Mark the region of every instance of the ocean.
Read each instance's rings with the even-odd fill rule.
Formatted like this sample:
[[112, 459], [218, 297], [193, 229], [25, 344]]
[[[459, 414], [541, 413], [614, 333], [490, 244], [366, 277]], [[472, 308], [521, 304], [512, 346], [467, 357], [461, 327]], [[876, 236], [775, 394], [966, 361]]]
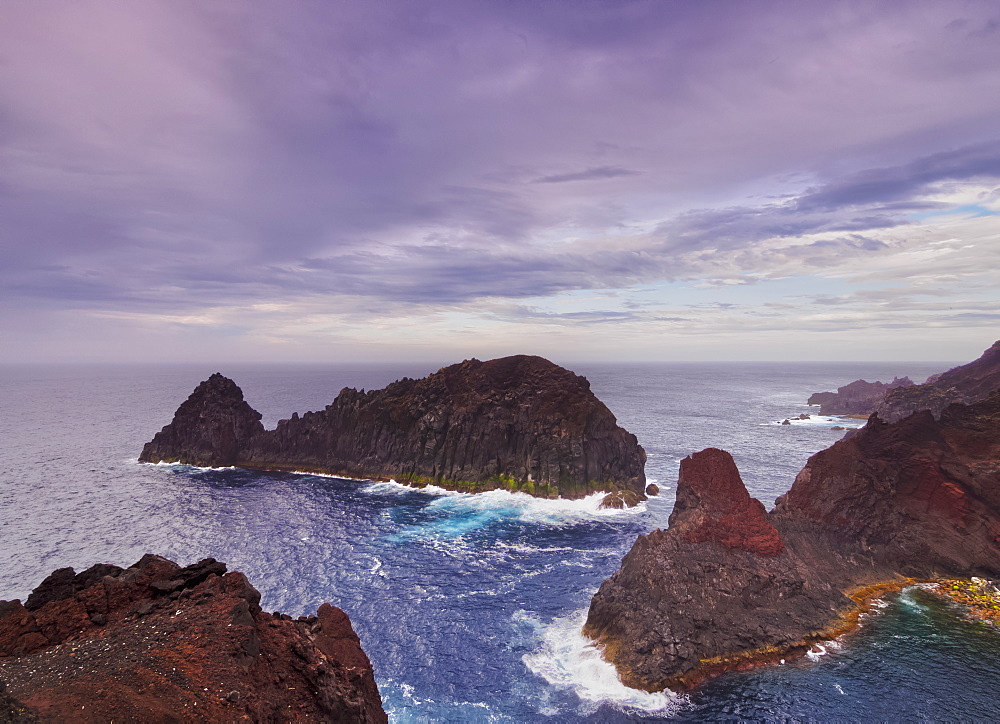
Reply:
[[[151, 551], [186, 565], [210, 555], [245, 573], [261, 592], [263, 608], [301, 616], [328, 600], [348, 612], [370, 658], [392, 722], [670, 721], [759, 720], [779, 721], [996, 719], [1000, 714], [1000, 634], [992, 627], [966, 620], [957, 609], [913, 588], [888, 602], [856, 632], [783, 664], [723, 675], [687, 696], [626, 689], [579, 632], [591, 597], [639, 535], [667, 525], [680, 459], [707, 446], [731, 451], [751, 493], [769, 507], [787, 489], [809, 456], [839, 439], [844, 421], [818, 417], [804, 402], [815, 391], [832, 390], [857, 378], [889, 380], [905, 374], [918, 381], [952, 364], [769, 363], [599, 364], [566, 365], [590, 379], [593, 389], [648, 451], [647, 478], [660, 486], [662, 495], [628, 511], [598, 511], [598, 496], [578, 501], [543, 500], [497, 491], [476, 496], [319, 476], [138, 464], [137, 454], [199, 382], [217, 370], [234, 379], [270, 428], [278, 419], [327, 405], [343, 386], [375, 389], [403, 376], [421, 377], [440, 366], [416, 363], [395, 365], [277, 366], [0, 366], [0, 599], [23, 598], [54, 568], [103, 562], [126, 566]], [[814, 417], [780, 425], [804, 412]]]

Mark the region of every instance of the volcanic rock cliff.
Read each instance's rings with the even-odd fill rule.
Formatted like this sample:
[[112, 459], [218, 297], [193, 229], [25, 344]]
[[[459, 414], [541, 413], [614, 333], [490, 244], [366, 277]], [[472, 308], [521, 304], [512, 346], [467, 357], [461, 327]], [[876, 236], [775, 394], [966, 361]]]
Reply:
[[857, 434], [811, 457], [791, 488], [769, 515], [747, 492], [728, 453], [710, 448], [683, 460], [670, 527], [641, 537], [623, 560], [621, 569], [602, 584], [591, 605], [584, 632], [596, 640], [627, 685], [648, 690], [689, 687], [705, 676], [752, 656], [782, 655], [832, 631], [856, 609], [858, 591], [867, 586], [914, 577], [1000, 575], [1000, 391], [976, 404], [947, 406], [937, 419], [928, 410], [888, 425], [876, 415]]
[[591, 392], [588, 380], [538, 356], [514, 356], [486, 362], [471, 360], [447, 367], [421, 380], [404, 378], [380, 390], [367, 392], [346, 388], [323, 410], [281, 420], [272, 432], [262, 428], [261, 415], [246, 403], [237, 384], [219, 374], [211, 375], [178, 409], [173, 420], [142, 449], [141, 462], [181, 462], [204, 466], [235, 466], [256, 469], [318, 472], [356, 478], [388, 479], [419, 484], [431, 483], [454, 489], [473, 492], [499, 488], [524, 491], [538, 496], [577, 498], [598, 490], [627, 491], [634, 502], [645, 497], [644, 452], [633, 435], [618, 426], [613, 413]]
[[922, 410], [929, 410], [937, 418], [947, 406], [953, 403], [971, 404], [984, 399], [1000, 386], [1000, 341], [996, 341], [978, 360], [931, 377], [924, 384], [892, 391], [876, 409], [882, 421], [894, 422]]
[[386, 722], [371, 665], [344, 611], [324, 603], [316, 616], [298, 618], [261, 612], [260, 595], [240, 572], [227, 572], [225, 565], [210, 559], [183, 568], [159, 556], [147, 555], [129, 569], [98, 564], [77, 575], [70, 567], [55, 571], [24, 601], [0, 601], [0, 678], [8, 690], [0, 700], [0, 712], [13, 721], [141, 722], [236, 721], [276, 722], [285, 720]]
[[889, 383], [877, 382], [868, 382], [864, 380], [857, 380], [847, 385], [838, 388], [837, 392], [818, 392], [809, 397], [807, 405], [820, 405], [820, 415], [867, 415], [874, 411], [892, 390], [902, 387], [909, 387], [915, 384], [908, 377], [896, 378]]

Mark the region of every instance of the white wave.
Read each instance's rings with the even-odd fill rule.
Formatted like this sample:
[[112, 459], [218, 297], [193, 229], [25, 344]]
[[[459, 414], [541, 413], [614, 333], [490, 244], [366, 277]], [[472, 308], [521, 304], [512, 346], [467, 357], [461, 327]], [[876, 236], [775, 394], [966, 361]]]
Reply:
[[580, 499], [549, 499], [536, 497], [525, 493], [494, 490], [481, 493], [438, 498], [428, 505], [428, 509], [455, 514], [473, 514], [480, 513], [518, 520], [522, 522], [563, 525], [596, 518], [609, 518], [640, 514], [646, 511], [645, 501], [634, 507], [623, 509], [601, 509], [600, 505], [607, 492], [597, 492]]
[[366, 493], [383, 495], [387, 494], [400, 495], [416, 492], [422, 493], [433, 496], [461, 496], [470, 494], [445, 489], [438, 486], [430, 485], [420, 487], [399, 483], [391, 479], [388, 481], [370, 481], [361, 490]]
[[[863, 427], [867, 423], [867, 419], [862, 419], [832, 415], [812, 415], [807, 419], [797, 419], [793, 417], [786, 418], [789, 426], [816, 427], [822, 427], [829, 428], [837, 426], [847, 429], [855, 429]], [[784, 419], [771, 421], [767, 423], [761, 423], [768, 426], [775, 425], [785, 425]]]
[[177, 467], [203, 471], [212, 471], [233, 470], [238, 469], [234, 466], [223, 466], [219, 467], [191, 465], [186, 463], [159, 461], [155, 463], [151, 463], [144, 461], [140, 461], [136, 460], [139, 464], [152, 466], [177, 468]]
[[814, 662], [818, 661], [824, 656], [828, 655], [829, 651], [828, 647], [829, 643], [828, 641], [826, 645], [818, 643], [814, 645], [814, 648], [810, 649], [806, 654], [807, 658]]
[[647, 510], [645, 502], [631, 508], [621, 509], [600, 509], [600, 504], [606, 493], [598, 492], [581, 499], [547, 499], [535, 497], [525, 493], [494, 490], [475, 494], [454, 493], [437, 496], [427, 504], [424, 510], [432, 516], [429, 521], [402, 529], [388, 539], [399, 542], [419, 538], [428, 540], [455, 539], [498, 522], [511, 521], [539, 525], [566, 526], [588, 521], [641, 514]]
[[581, 634], [587, 611], [556, 619], [550, 624], [541, 624], [525, 611], [515, 613], [516, 619], [533, 627], [540, 638], [537, 650], [522, 656], [522, 660], [530, 671], [546, 680], [552, 686], [573, 691], [590, 712], [606, 702], [622, 708], [638, 709], [647, 712], [674, 712], [687, 700], [669, 691], [652, 693], [630, 688], [621, 683], [614, 667], [603, 659], [592, 641]]

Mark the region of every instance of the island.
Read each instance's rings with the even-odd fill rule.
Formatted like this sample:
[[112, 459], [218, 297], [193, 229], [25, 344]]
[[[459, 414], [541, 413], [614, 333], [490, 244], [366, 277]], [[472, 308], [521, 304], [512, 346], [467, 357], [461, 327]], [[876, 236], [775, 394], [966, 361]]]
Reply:
[[920, 391], [937, 402], [942, 384], [961, 391], [968, 404], [953, 402], [940, 409], [923, 409], [887, 423], [877, 411], [859, 432], [812, 456], [771, 512], [750, 496], [729, 453], [709, 448], [682, 460], [674, 507], [666, 529], [640, 536], [615, 573], [602, 584], [592, 600], [583, 632], [594, 640], [628, 686], [650, 691], [690, 688], [710, 675], [762, 661], [774, 661], [848, 630], [868, 601], [891, 590], [940, 577], [1000, 576], [1000, 383], [987, 395], [985, 380], [996, 380], [1000, 361], [997, 344], [975, 363], [954, 370], [927, 385], [894, 391], [912, 404]]
[[58, 569], [48, 576], [25, 601], [0, 601], [0, 721], [167, 722], [190, 721], [318, 721], [387, 722], [371, 665], [345, 612], [325, 602], [314, 616], [292, 617], [260, 610], [260, 594], [242, 574], [211, 558], [186, 567], [148, 553], [127, 569], [99, 563], [78, 574], [71, 568]]
[[279, 421], [274, 430], [264, 430], [260, 414], [244, 400], [242, 391], [233, 381], [217, 373], [201, 383], [178, 409], [174, 417], [143, 449], [139, 461], [328, 474], [355, 479], [388, 480], [415, 485], [434, 485], [467, 493], [501, 489], [550, 498], [578, 498], [604, 491], [607, 507], [634, 505], [645, 498], [645, 454], [636, 437], [619, 426], [614, 415], [594, 394], [587, 379], [538, 356], [517, 355], [485, 362], [474, 359], [446, 367], [422, 379], [402, 379], [374, 392], [345, 388], [327, 408]]
[[888, 383], [857, 380], [838, 388], [836, 392], [820, 392], [812, 394], [807, 401], [807, 405], [820, 405], [820, 415], [870, 415], [892, 390], [902, 387], [914, 386], [914, 382], [909, 377], [897, 378]]

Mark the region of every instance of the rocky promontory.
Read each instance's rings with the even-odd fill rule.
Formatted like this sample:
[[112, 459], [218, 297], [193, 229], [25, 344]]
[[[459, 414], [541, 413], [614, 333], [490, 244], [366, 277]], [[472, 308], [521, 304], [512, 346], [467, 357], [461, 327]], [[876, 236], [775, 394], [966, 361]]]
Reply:
[[770, 513], [747, 493], [729, 453], [711, 448], [686, 458], [681, 465], [676, 504], [667, 529], [641, 536], [622, 562], [621, 569], [603, 583], [592, 601], [584, 633], [595, 639], [626, 685], [648, 690], [690, 687], [706, 676], [753, 660], [779, 657], [837, 633], [869, 593], [911, 581], [946, 576], [1000, 576], [1000, 391], [970, 405], [950, 404], [936, 415], [926, 410], [887, 424], [876, 413], [858, 433], [811, 457], [790, 488]]
[[923, 384], [892, 391], [876, 408], [880, 419], [886, 422], [894, 422], [922, 410], [929, 410], [937, 418], [948, 405], [955, 403], [970, 404], [984, 399], [1000, 386], [1000, 341], [997, 341], [976, 360], [931, 377]]
[[158, 556], [147, 555], [128, 569], [98, 564], [78, 574], [71, 567], [53, 571], [25, 601], [0, 601], [0, 712], [12, 721], [142, 722], [237, 721], [271, 722], [288, 720], [386, 722], [372, 668], [344, 611], [324, 603], [316, 615], [292, 620], [291, 616], [261, 611], [259, 594], [243, 575], [210, 558], [185, 568]]
[[819, 405], [821, 415], [867, 415], [873, 412], [893, 389], [913, 386], [914, 382], [908, 377], [896, 378], [891, 383], [869, 382], [860, 379], [838, 388], [836, 392], [820, 392], [812, 394], [807, 401], [807, 405]]
[[587, 379], [537, 356], [515, 356], [484, 362], [473, 359], [444, 368], [422, 379], [402, 379], [374, 392], [345, 388], [327, 408], [279, 421], [275, 430], [264, 430], [260, 414], [244, 401], [241, 389], [231, 380], [217, 373], [201, 384], [176, 412], [174, 419], [145, 446], [139, 459], [145, 462], [179, 462], [202, 466], [232, 466], [265, 470], [315, 472], [349, 477], [434, 485], [469, 492], [499, 489], [517, 490], [544, 497], [578, 498], [602, 490], [629, 504], [645, 498], [644, 452], [633, 435], [617, 425], [614, 415], [593, 393]]

